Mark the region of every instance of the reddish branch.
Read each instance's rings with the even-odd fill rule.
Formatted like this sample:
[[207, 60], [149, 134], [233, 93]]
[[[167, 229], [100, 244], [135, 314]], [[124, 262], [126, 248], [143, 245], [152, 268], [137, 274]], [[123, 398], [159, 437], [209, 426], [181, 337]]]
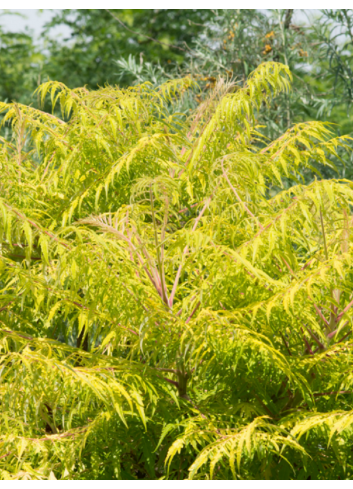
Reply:
[[[183, 260], [189, 249], [189, 248], [188, 244], [184, 249], [182, 254], [181, 261], [181, 262], [178, 268], [169, 300], [169, 306], [172, 307], [174, 299], [175, 294], [177, 289], [181, 273], [183, 265]], [[215, 191], [214, 191], [212, 195], [207, 199], [203, 208], [200, 213], [196, 219], [192, 229], [192, 231], [195, 231], [198, 224], [203, 215], [211, 200], [213, 196]]]

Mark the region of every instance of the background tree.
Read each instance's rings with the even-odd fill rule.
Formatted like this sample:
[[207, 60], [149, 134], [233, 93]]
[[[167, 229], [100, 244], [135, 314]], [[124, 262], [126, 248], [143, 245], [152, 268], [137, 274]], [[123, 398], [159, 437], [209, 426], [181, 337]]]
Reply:
[[[213, 15], [211, 11], [206, 9], [116, 9], [112, 10], [102, 9], [64, 9], [54, 17], [47, 27], [46, 32], [50, 34], [50, 28], [60, 25], [67, 25], [72, 31], [70, 42], [63, 43], [50, 37], [48, 39], [48, 47], [50, 55], [46, 69], [50, 79], [56, 79], [60, 71], [60, 79], [69, 86], [80, 86], [87, 85], [92, 88], [117, 81], [117, 70], [113, 60], [131, 54], [150, 62], [160, 63], [164, 65], [166, 70], [176, 66], [183, 61], [194, 36], [203, 29], [203, 24]], [[133, 82], [127, 75], [122, 81], [125, 85]]]
[[315, 105], [318, 110], [317, 116], [327, 116], [331, 120], [339, 123], [339, 130], [346, 133], [352, 131], [352, 123], [351, 112], [353, 96], [353, 9], [337, 9], [333, 10], [321, 10], [320, 22], [313, 24], [312, 28], [312, 41], [315, 47], [315, 53], [319, 63], [312, 64], [314, 69], [308, 82], [319, 87], [316, 91], [317, 97]]
[[44, 56], [35, 45], [33, 39], [32, 31], [22, 32], [11, 32], [5, 29], [2, 14], [0, 14], [0, 68], [1, 72], [0, 87], [0, 100], [28, 102], [32, 99], [33, 92], [40, 81], [41, 66], [44, 60]]

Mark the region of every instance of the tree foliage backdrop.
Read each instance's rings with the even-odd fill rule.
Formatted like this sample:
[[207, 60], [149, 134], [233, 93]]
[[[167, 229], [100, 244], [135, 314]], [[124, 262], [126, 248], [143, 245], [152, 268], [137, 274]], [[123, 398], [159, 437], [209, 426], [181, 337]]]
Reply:
[[287, 64], [274, 59], [256, 65], [236, 82], [221, 75], [198, 86], [196, 74], [170, 79], [172, 69], [163, 83], [143, 81], [126, 88], [110, 85], [96, 89], [70, 88], [61, 81], [44, 81], [34, 94], [38, 107], [10, 101], [1, 102], [2, 123], [7, 132], [0, 140], [0, 479], [349, 479], [353, 478], [352, 439], [353, 419], [352, 334], [352, 181], [342, 176], [323, 179], [341, 162], [349, 162], [352, 138], [338, 134], [331, 123], [304, 120], [279, 121], [276, 129], [263, 127], [280, 104], [290, 108], [293, 75]]
[[[31, 38], [30, 33], [12, 33], [2, 30], [2, 46], [15, 46], [14, 54], [7, 47], [0, 52], [6, 75], [0, 83], [4, 99], [20, 101], [39, 108], [38, 97], [32, 97], [32, 93], [42, 81], [49, 79], [61, 81], [71, 88], [85, 86], [93, 90], [106, 84], [123, 86], [150, 81], [156, 86], [170, 79], [192, 75], [202, 90], [189, 98], [183, 109], [192, 110], [205, 99], [219, 76], [242, 83], [260, 63], [271, 60], [287, 64], [293, 74], [293, 89], [291, 94], [278, 97], [271, 110], [260, 116], [265, 128], [261, 131], [271, 138], [277, 137], [294, 123], [306, 120], [334, 121], [336, 134], [351, 134], [353, 129], [350, 115], [352, 98], [352, 40], [353, 10], [347, 9], [318, 11], [315, 22], [297, 23], [297, 11], [292, 9], [264, 11], [247, 9], [230, 10], [116, 9], [65, 9], [57, 11], [40, 36], [40, 46]], [[349, 160], [344, 166], [338, 159], [336, 165], [340, 176], [351, 178], [353, 165]], [[66, 38], [56, 35], [62, 26], [71, 32]], [[338, 174], [326, 169], [323, 174], [330, 179]]]

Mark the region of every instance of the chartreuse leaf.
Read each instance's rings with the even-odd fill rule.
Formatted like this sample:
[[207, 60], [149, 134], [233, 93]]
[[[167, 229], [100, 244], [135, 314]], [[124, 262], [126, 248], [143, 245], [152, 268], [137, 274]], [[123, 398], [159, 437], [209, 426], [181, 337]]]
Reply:
[[[333, 138], [327, 124], [301, 121], [265, 145], [256, 122], [259, 112], [290, 89], [291, 75], [286, 65], [270, 62], [261, 64], [239, 87], [220, 78], [209, 86], [209, 99], [194, 111], [181, 110], [189, 90], [198, 90], [191, 77], [168, 81], [157, 88], [148, 82], [131, 87], [69, 88], [60, 82], [47, 81], [37, 89], [39, 98], [61, 106], [62, 117], [19, 104], [1, 103], [0, 108], [11, 135], [0, 152], [0, 341], [0, 480], [102, 479], [269, 479], [294, 478], [340, 479], [352, 477], [352, 302], [352, 222], [353, 186], [349, 180], [314, 180], [311, 184], [297, 183], [317, 165], [327, 165], [350, 144], [350, 138]], [[280, 37], [269, 31], [267, 39], [276, 44]]]

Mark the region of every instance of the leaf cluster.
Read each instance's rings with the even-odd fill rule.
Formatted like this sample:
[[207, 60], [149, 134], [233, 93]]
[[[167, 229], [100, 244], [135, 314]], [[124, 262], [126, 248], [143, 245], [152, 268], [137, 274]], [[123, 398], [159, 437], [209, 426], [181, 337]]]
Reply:
[[349, 153], [351, 138], [334, 135], [328, 123], [298, 122], [269, 143], [257, 129], [258, 113], [290, 89], [291, 72], [285, 64], [270, 62], [259, 65], [241, 86], [219, 80], [206, 101], [190, 114], [176, 110], [195, 84], [191, 77], [167, 81], [156, 88], [147, 82], [125, 89], [109, 86], [92, 92], [86, 88], [70, 89], [61, 82], [46, 82], [38, 88], [39, 97], [61, 110], [62, 117], [24, 105], [1, 103], [3, 122], [11, 129], [12, 139], [1, 139], [0, 162], [0, 251], [0, 424], [0, 478], [5, 479], [231, 479], [351, 478], [352, 471], [352, 275], [352, 182], [344, 179], [305, 181], [302, 173], [319, 165], [331, 167], [340, 147]]

